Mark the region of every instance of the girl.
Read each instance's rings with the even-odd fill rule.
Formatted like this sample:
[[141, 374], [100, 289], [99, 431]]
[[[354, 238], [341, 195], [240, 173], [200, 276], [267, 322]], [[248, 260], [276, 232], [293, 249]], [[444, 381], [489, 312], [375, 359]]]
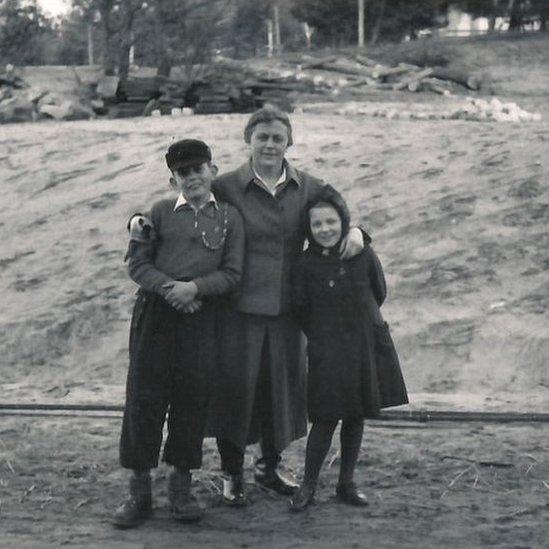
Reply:
[[306, 208], [304, 223], [309, 245], [297, 263], [293, 279], [293, 305], [295, 313], [308, 339], [308, 412], [312, 426], [307, 443], [304, 481], [289, 503], [292, 511], [302, 511], [312, 502], [319, 473], [330, 446], [336, 426], [342, 420], [340, 437], [341, 445], [340, 471], [336, 494], [341, 501], [356, 506], [368, 505], [365, 496], [358, 491], [353, 481], [354, 471], [362, 439], [364, 418], [378, 416], [380, 408], [405, 404], [408, 399], [397, 356], [388, 328], [380, 313], [380, 307], [386, 296], [385, 280], [379, 259], [366, 241], [364, 251], [351, 259], [341, 260], [338, 246], [349, 230], [349, 213], [345, 203], [334, 189], [327, 185], [320, 196]]

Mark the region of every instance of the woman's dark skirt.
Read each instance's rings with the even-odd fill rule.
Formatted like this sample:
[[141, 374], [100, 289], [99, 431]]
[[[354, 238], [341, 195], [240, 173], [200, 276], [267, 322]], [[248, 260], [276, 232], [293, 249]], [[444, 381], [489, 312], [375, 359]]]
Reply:
[[266, 385], [271, 392], [269, 403], [272, 415], [272, 443], [279, 453], [293, 441], [306, 435], [306, 376], [304, 336], [295, 320], [289, 315], [270, 316], [249, 314], [231, 310], [221, 312], [220, 333], [220, 357], [216, 379], [216, 394], [212, 417], [212, 436], [230, 441], [237, 447], [243, 449], [248, 444], [258, 442], [262, 437], [263, 396], [261, 388], [261, 372], [269, 378]]
[[164, 422], [168, 413], [168, 433], [163, 456], [165, 462], [183, 469], [200, 468], [202, 461], [202, 448], [207, 416], [210, 393], [210, 385], [217, 356], [216, 333], [216, 311], [213, 305], [205, 304], [201, 310], [192, 314], [179, 313], [158, 295], [139, 290], [134, 308], [130, 332], [130, 361], [126, 390], [126, 400], [120, 444], [120, 462], [123, 467], [138, 470], [150, 469], [158, 465]]

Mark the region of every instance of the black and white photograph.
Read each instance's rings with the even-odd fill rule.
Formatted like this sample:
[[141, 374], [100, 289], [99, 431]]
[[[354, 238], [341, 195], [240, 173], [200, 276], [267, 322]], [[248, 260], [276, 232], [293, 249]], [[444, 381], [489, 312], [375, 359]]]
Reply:
[[151, 549], [202, 548], [545, 549], [549, 540], [549, 0], [0, 0], [0, 290], [0, 548]]

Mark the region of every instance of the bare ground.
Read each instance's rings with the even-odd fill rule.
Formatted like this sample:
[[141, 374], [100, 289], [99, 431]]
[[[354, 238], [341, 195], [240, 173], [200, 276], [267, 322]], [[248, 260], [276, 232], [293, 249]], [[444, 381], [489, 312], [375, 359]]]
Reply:
[[[219, 492], [218, 460], [212, 441], [206, 443], [204, 470], [195, 475], [194, 490], [207, 508], [206, 518], [198, 525], [181, 525], [170, 520], [166, 499], [166, 466], [160, 467], [152, 483], [156, 499], [154, 518], [137, 530], [121, 532], [110, 527], [110, 517], [125, 490], [126, 474], [116, 466], [119, 419], [73, 418], [16, 418], [3, 416], [0, 425], [0, 547], [41, 548], [57, 547], [170, 548], [181, 547], [362, 547], [451, 548], [456, 547], [545, 548], [549, 537], [549, 440], [547, 426], [490, 426], [455, 424], [370, 424], [365, 434], [356, 477], [359, 485], [369, 496], [370, 506], [360, 511], [338, 503], [333, 496], [338, 471], [337, 436], [321, 478], [316, 504], [302, 515], [289, 514], [286, 499], [259, 489], [253, 484], [250, 470], [248, 487], [253, 505], [240, 511], [223, 506]], [[284, 466], [289, 474], [301, 475], [304, 444], [301, 440], [285, 453]]]

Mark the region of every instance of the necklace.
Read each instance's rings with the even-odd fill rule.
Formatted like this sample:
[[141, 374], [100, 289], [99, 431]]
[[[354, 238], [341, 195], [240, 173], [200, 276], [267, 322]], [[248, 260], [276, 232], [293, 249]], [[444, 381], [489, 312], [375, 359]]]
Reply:
[[[228, 212], [228, 208], [227, 204], [222, 204], [220, 209], [222, 213], [222, 220], [221, 224], [222, 226], [221, 235], [217, 243], [211, 243], [206, 234], [206, 231], [202, 230], [201, 233], [202, 242], [205, 247], [210, 250], [215, 251], [221, 248], [225, 242], [227, 234]], [[213, 232], [218, 232], [220, 227], [221, 226], [216, 226]], [[198, 220], [195, 216], [195, 227], [198, 227]]]

